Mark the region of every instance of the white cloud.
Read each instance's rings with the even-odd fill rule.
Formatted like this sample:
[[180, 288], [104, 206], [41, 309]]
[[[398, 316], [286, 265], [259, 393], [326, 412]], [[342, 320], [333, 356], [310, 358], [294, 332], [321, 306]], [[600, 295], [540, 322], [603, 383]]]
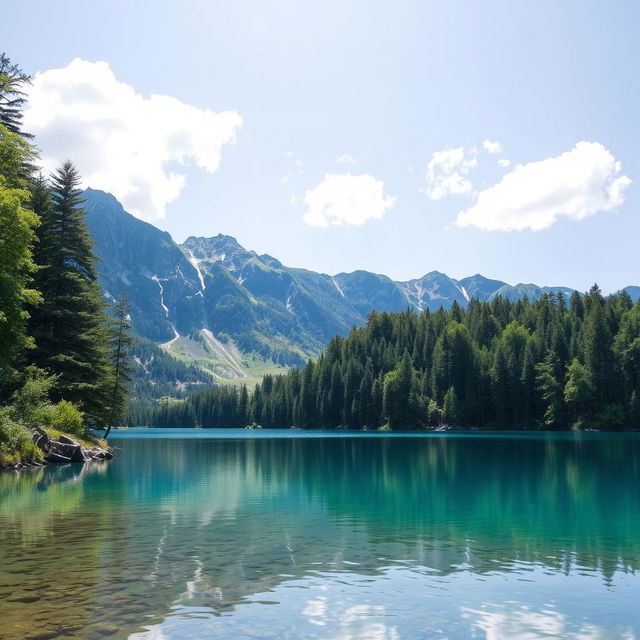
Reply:
[[483, 148], [490, 154], [497, 154], [502, 152], [503, 148], [501, 143], [497, 141], [492, 141], [487, 139], [483, 141]]
[[347, 174], [327, 174], [322, 182], [314, 188], [306, 192], [303, 200], [307, 208], [302, 219], [311, 226], [324, 227], [331, 225], [361, 225], [371, 219], [379, 219], [383, 217], [387, 210], [393, 206], [396, 198], [384, 195], [384, 182], [368, 174], [354, 175]]
[[624, 202], [623, 192], [632, 181], [625, 175], [621, 175], [621, 165], [601, 143], [583, 141], [576, 144], [573, 149], [558, 156], [539, 161], [517, 166], [503, 177], [500, 182], [479, 193], [475, 204], [458, 215], [456, 222], [457, 226], [474, 226], [482, 229], [507, 231], [528, 229], [539, 230], [550, 227], [561, 216], [579, 220], [599, 212], [613, 210]]
[[500, 166], [502, 168], [507, 168], [511, 165], [511, 161], [507, 159], [503, 158], [497, 161], [498, 166]]
[[29, 92], [29, 104], [24, 117], [25, 129], [36, 135], [45, 171], [49, 171], [69, 158], [75, 163], [83, 177], [86, 185], [112, 192], [131, 213], [146, 219], [164, 218], [166, 205], [175, 200], [186, 183], [186, 176], [174, 170], [176, 165], [194, 164], [212, 174], [219, 168], [222, 145], [232, 142], [243, 120], [235, 111], [216, 112], [186, 104], [171, 96], [153, 94], [146, 98], [131, 86], [118, 80], [106, 62], [89, 62], [75, 58], [68, 66], [36, 74]]
[[358, 164], [357, 160], [352, 156], [349, 154], [344, 154], [340, 156], [335, 160], [336, 165], [337, 164], [342, 165], [354, 165]]
[[427, 166], [426, 175], [427, 187], [425, 191], [428, 197], [433, 200], [438, 200], [450, 195], [468, 195], [472, 193], [473, 185], [466, 177], [477, 165], [477, 151], [474, 146], [468, 153], [463, 147], [453, 148], [448, 148], [435, 152]]

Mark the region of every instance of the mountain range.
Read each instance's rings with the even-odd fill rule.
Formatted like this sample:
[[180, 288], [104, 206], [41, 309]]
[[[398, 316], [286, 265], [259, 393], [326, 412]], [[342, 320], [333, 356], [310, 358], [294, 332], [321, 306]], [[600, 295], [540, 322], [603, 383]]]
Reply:
[[[277, 367], [297, 365], [318, 354], [332, 336], [346, 333], [354, 326], [363, 325], [369, 311], [434, 310], [441, 306], [448, 310], [455, 301], [464, 307], [472, 297], [487, 302], [499, 296], [514, 300], [524, 297], [535, 300], [544, 293], [559, 292], [569, 295], [574, 291], [568, 287], [542, 287], [532, 284], [511, 285], [478, 274], [458, 280], [436, 271], [406, 282], [395, 281], [384, 275], [363, 271], [330, 275], [283, 265], [277, 258], [245, 249], [233, 237], [220, 234], [209, 238], [190, 237], [180, 246], [169, 234], [127, 213], [113, 195], [89, 188], [84, 194], [87, 220], [100, 261], [99, 276], [105, 297], [112, 302], [123, 290], [130, 301], [132, 324], [138, 335], [162, 347], [163, 351], [195, 365], [215, 379], [251, 379]], [[633, 300], [640, 298], [640, 287], [626, 287]]]

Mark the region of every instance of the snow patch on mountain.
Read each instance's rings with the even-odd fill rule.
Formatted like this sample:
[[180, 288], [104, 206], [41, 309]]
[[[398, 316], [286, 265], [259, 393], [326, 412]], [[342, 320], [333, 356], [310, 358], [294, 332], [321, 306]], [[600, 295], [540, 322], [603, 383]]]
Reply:
[[200, 266], [201, 260], [195, 257], [193, 253], [190, 249], [185, 247], [184, 249], [186, 257], [195, 269], [199, 279], [202, 291], [206, 290], [204, 279]]
[[158, 284], [160, 292], [160, 304], [164, 311], [167, 318], [169, 318], [169, 310], [164, 301], [164, 289], [162, 284], [160, 280], [156, 274], [150, 278]]

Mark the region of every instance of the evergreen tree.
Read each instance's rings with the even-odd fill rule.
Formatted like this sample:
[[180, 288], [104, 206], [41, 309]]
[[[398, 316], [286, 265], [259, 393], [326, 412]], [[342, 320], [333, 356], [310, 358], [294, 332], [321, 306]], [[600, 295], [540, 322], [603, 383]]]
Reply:
[[13, 63], [3, 52], [0, 56], [0, 124], [13, 133], [20, 134], [31, 137], [27, 134], [23, 134], [21, 130], [23, 111], [26, 101], [26, 89], [30, 82], [29, 76], [23, 72], [19, 66]]
[[409, 429], [417, 426], [416, 379], [409, 354], [405, 351], [403, 358], [395, 369], [385, 375], [383, 390], [383, 412], [389, 424], [392, 429], [402, 428]]
[[111, 369], [112, 378], [109, 421], [105, 436], [107, 438], [112, 427], [120, 422], [125, 415], [127, 395], [132, 378], [131, 351], [133, 346], [132, 331], [129, 314], [129, 303], [123, 291], [116, 303], [111, 321], [110, 351]]
[[32, 363], [58, 376], [51, 396], [55, 400], [65, 399], [77, 403], [93, 423], [105, 424], [109, 416], [109, 393], [110, 365], [108, 359], [108, 343], [109, 337], [104, 311], [105, 307], [97, 281], [96, 262], [82, 204], [79, 175], [71, 163], [67, 161], [51, 178], [51, 203], [49, 209], [43, 212], [41, 225], [38, 231], [39, 242], [34, 253], [38, 269], [36, 283], [44, 298], [43, 303], [33, 309], [29, 327], [37, 346], [32, 355]]
[[565, 401], [572, 412], [575, 420], [580, 420], [590, 415], [590, 409], [592, 406], [594, 395], [594, 388], [589, 369], [575, 357], [567, 369], [567, 379], [564, 391], [564, 397]]
[[559, 359], [554, 351], [550, 351], [543, 362], [537, 364], [536, 368], [536, 379], [537, 389], [546, 405], [544, 416], [544, 421], [545, 425], [550, 426], [561, 425], [565, 417], [564, 392], [564, 380], [563, 369]]
[[460, 417], [459, 401], [454, 387], [452, 385], [447, 391], [444, 397], [442, 413], [442, 418], [445, 424], [451, 425], [455, 425], [459, 423]]
[[587, 305], [583, 333], [583, 361], [588, 370], [593, 388], [593, 400], [602, 406], [612, 399], [612, 389], [614, 385], [614, 378], [612, 346], [612, 339], [606, 318], [603, 299], [598, 287], [594, 285], [586, 299]]

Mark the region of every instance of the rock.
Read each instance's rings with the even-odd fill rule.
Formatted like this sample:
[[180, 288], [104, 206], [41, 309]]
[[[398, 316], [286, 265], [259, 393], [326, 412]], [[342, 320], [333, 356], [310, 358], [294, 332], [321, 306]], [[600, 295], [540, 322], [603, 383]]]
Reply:
[[71, 462], [71, 458], [59, 454], [55, 452], [50, 452], [45, 458], [46, 462], [51, 463], [67, 463]]
[[[66, 457], [74, 461], [82, 461], [85, 459], [83, 458], [80, 445], [72, 441], [70, 443], [61, 441], [62, 437], [60, 441], [51, 441], [52, 447], [52, 451], [58, 454]], [[68, 441], [70, 439], [66, 438], [64, 439]]]
[[40, 449], [46, 452], [50, 449], [50, 439], [48, 435], [42, 430], [38, 429], [33, 433], [32, 440]]
[[78, 443], [67, 437], [63, 435], [58, 438], [59, 443], [74, 445], [78, 445]]
[[85, 462], [87, 458], [85, 457], [83, 449], [80, 445], [77, 445], [73, 452], [71, 456], [71, 461], [74, 462]]

